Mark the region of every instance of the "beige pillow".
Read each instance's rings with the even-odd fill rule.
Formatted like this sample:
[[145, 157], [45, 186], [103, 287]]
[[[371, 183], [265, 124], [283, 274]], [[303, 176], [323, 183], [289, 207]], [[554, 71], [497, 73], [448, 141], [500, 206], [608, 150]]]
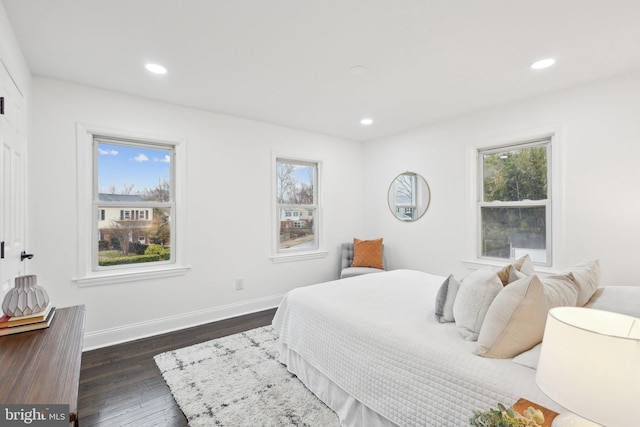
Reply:
[[576, 306], [579, 293], [579, 290], [574, 282], [568, 274], [558, 274], [541, 277], [541, 281], [545, 287], [545, 292], [547, 299], [548, 309], [563, 306]]
[[458, 332], [462, 335], [465, 340], [473, 341], [477, 340], [485, 316], [493, 300], [503, 288], [502, 283], [495, 272], [488, 268], [484, 268], [476, 271], [462, 281], [454, 302], [453, 309], [453, 314]]
[[505, 286], [517, 280], [528, 276], [518, 271], [513, 264], [509, 264], [499, 270], [497, 274], [504, 286]]
[[511, 264], [509, 264], [501, 268], [497, 273], [497, 274], [504, 286], [511, 282], [509, 280], [513, 271], [515, 271], [515, 267]]
[[373, 268], [384, 269], [382, 249], [382, 238], [373, 240], [360, 240], [354, 237], [354, 256], [351, 267], [369, 267]]
[[588, 302], [598, 287], [601, 276], [601, 270], [599, 260], [595, 260], [580, 264], [579, 264], [571, 268], [568, 274], [578, 287], [578, 293], [577, 306], [582, 307]]
[[526, 255], [513, 262], [512, 264], [509, 264], [500, 269], [497, 274], [500, 278], [504, 286], [520, 278], [527, 276], [533, 275], [533, 264], [529, 255], [527, 253]]
[[542, 341], [548, 310], [554, 307], [563, 306], [574, 306], [577, 298], [577, 291], [576, 287], [568, 275], [547, 276], [541, 279], [534, 275], [516, 281], [508, 285], [496, 296], [487, 313], [478, 338], [478, 345], [475, 353], [484, 357], [497, 358], [512, 358], [536, 345]]
[[501, 358], [510, 358], [534, 346], [542, 340], [548, 309], [545, 303], [544, 288], [538, 276], [530, 276], [512, 283], [506, 287], [497, 295], [487, 313], [478, 338], [478, 345], [475, 353], [484, 357]]

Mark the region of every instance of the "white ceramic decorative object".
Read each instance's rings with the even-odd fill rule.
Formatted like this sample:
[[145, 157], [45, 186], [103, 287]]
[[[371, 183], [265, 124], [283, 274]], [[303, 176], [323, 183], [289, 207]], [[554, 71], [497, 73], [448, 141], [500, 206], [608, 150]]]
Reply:
[[2, 309], [5, 314], [11, 317], [29, 315], [43, 311], [47, 306], [49, 302], [49, 298], [45, 289], [37, 285], [37, 275], [20, 276], [15, 278], [15, 287], [9, 290], [2, 304]]

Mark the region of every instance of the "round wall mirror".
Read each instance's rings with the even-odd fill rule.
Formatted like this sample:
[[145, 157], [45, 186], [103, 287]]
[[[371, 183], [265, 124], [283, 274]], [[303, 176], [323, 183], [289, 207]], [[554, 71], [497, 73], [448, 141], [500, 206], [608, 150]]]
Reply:
[[428, 209], [430, 202], [430, 189], [425, 179], [419, 174], [412, 172], [406, 172], [397, 176], [392, 182], [388, 191], [388, 204], [392, 213], [399, 221], [412, 222], [421, 218]]

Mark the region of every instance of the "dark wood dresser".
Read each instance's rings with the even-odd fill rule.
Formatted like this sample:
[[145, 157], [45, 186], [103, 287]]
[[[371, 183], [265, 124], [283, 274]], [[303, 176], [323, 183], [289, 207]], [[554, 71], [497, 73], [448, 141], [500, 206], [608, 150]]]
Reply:
[[70, 411], [69, 419], [72, 424], [78, 425], [77, 405], [85, 318], [85, 306], [57, 308], [49, 328], [4, 336], [0, 337], [0, 403], [7, 404], [69, 404]]

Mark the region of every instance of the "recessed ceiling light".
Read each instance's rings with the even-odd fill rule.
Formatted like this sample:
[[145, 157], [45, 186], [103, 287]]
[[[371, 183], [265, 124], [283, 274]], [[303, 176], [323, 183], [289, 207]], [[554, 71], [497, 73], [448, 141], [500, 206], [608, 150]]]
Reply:
[[349, 70], [352, 75], [359, 76], [364, 74], [367, 72], [367, 68], [363, 66], [353, 66]]
[[536, 70], [541, 69], [543, 69], [551, 66], [555, 64], [555, 59], [551, 58], [547, 58], [535, 62], [531, 64], [531, 68]]
[[370, 118], [364, 118], [359, 122], [363, 125], [371, 125], [373, 122], [374, 121]]
[[152, 63], [147, 63], [145, 66], [146, 69], [151, 72], [157, 74], [165, 74], [167, 73], [167, 69], [163, 66], [158, 64]]

